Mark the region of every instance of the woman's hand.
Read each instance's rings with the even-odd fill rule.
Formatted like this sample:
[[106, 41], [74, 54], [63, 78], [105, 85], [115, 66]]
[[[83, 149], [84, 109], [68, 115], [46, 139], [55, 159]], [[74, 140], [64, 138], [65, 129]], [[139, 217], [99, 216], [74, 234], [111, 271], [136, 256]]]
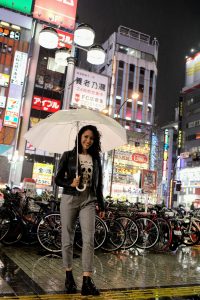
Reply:
[[82, 176], [77, 176], [79, 177], [74, 178], [72, 183], [71, 186], [72, 187], [78, 187], [80, 183], [80, 177]]

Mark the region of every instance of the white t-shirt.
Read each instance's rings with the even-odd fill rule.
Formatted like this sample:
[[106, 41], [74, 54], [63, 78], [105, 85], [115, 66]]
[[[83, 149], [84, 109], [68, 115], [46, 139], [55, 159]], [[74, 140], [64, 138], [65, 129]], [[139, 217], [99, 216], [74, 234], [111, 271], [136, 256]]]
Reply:
[[79, 154], [79, 159], [81, 167], [82, 175], [83, 175], [82, 179], [82, 183], [87, 185], [86, 186], [88, 187], [92, 185], [92, 181], [93, 167], [93, 163], [91, 155], [87, 154]]

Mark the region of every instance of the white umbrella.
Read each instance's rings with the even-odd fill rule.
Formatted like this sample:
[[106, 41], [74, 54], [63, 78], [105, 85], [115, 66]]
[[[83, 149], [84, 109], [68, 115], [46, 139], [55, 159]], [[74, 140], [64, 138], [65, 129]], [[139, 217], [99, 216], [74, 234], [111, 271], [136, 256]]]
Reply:
[[77, 130], [86, 125], [92, 125], [96, 126], [99, 131], [101, 135], [101, 140], [102, 152], [106, 152], [113, 149], [128, 143], [127, 142], [126, 131], [118, 122], [111, 118], [103, 114], [96, 111], [80, 108], [82, 109], [61, 110], [42, 120], [29, 130], [25, 135], [25, 137], [35, 148], [53, 153], [58, 153], [62, 154], [65, 150], [66, 151], [74, 149], [75, 139], [77, 135]]
[[[127, 140], [126, 131], [118, 122], [111, 118], [103, 114], [96, 111], [80, 108], [82, 109], [61, 110], [42, 120], [28, 131], [25, 135], [25, 137], [35, 148], [47, 151], [53, 153], [63, 153], [64, 151], [73, 150], [75, 143], [75, 139], [80, 128], [86, 125], [92, 125], [96, 126], [101, 135], [101, 144], [102, 152], [106, 152], [113, 149], [123, 145], [127, 144]], [[77, 157], [78, 160], [78, 154]]]

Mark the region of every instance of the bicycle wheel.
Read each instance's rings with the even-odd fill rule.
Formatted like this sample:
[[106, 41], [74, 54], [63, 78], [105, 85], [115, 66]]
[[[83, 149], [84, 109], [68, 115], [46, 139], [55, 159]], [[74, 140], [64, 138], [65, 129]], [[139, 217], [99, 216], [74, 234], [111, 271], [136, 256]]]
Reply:
[[55, 213], [47, 215], [39, 222], [37, 229], [37, 235], [39, 242], [43, 248], [49, 251], [50, 252], [56, 253], [61, 252], [61, 225], [60, 214], [53, 214]]
[[124, 228], [126, 234], [126, 238], [122, 247], [124, 249], [128, 249], [132, 248], [135, 244], [138, 238], [139, 233], [138, 232], [138, 228], [135, 222], [131, 219], [125, 216], [122, 216], [115, 219], [120, 222]]
[[106, 223], [108, 230], [107, 235], [105, 241], [101, 247], [104, 250], [110, 252], [115, 251], [121, 248], [123, 245], [125, 241], [126, 237], [126, 233], [124, 229], [124, 228], [120, 222], [114, 219], [106, 219], [104, 222]]
[[183, 239], [182, 243], [187, 246], [190, 246], [198, 244], [200, 239], [199, 229], [197, 225], [191, 222], [189, 223], [185, 223], [183, 224], [181, 230], [182, 228]]
[[135, 245], [139, 248], [144, 249], [149, 249], [153, 247], [157, 242], [159, 238], [159, 231], [158, 227], [155, 223], [155, 222], [150, 219], [145, 217], [142, 217], [135, 220], [135, 221], [138, 227], [139, 233], [139, 235], [138, 240], [137, 240]]
[[166, 251], [169, 247], [172, 241], [172, 229], [168, 221], [162, 218], [157, 218], [155, 221], [158, 227], [159, 231], [159, 237], [158, 241], [154, 247], [157, 250]]
[[[96, 216], [95, 217], [95, 226], [94, 243], [94, 250], [96, 250], [100, 248], [103, 244], [106, 238], [107, 232], [107, 228], [104, 222], [100, 217]], [[81, 227], [78, 219], [77, 222], [75, 230], [75, 244], [78, 248], [82, 248], [82, 240]]]
[[1, 241], [3, 244], [7, 245], [11, 245], [16, 243], [20, 241], [22, 237], [24, 228], [23, 229], [23, 224], [18, 220], [17, 219], [15, 220], [12, 219], [10, 222], [9, 227], [9, 229], [7, 233], [3, 238]]
[[9, 215], [5, 214], [6, 213], [1, 213], [0, 216], [0, 241], [6, 236], [10, 228], [11, 219], [10, 219]]

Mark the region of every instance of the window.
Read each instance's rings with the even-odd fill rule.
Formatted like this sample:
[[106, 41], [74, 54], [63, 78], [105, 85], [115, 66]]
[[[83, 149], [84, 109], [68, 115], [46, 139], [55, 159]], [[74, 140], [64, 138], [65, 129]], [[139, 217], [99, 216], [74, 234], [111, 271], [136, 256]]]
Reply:
[[141, 67], [140, 70], [140, 75], [144, 75], [145, 73], [145, 69]]
[[128, 89], [132, 90], [133, 92], [133, 82], [129, 81], [128, 84]]
[[137, 114], [136, 119], [141, 121], [142, 119], [142, 108], [144, 108], [140, 105], [138, 105], [137, 112]]
[[144, 85], [143, 84], [139, 84], [139, 93], [143, 93], [144, 91]]
[[123, 70], [124, 66], [124, 62], [123, 61], [119, 61], [119, 68], [122, 68]]
[[131, 64], [129, 66], [129, 70], [130, 72], [134, 72], [135, 68], [135, 65]]

